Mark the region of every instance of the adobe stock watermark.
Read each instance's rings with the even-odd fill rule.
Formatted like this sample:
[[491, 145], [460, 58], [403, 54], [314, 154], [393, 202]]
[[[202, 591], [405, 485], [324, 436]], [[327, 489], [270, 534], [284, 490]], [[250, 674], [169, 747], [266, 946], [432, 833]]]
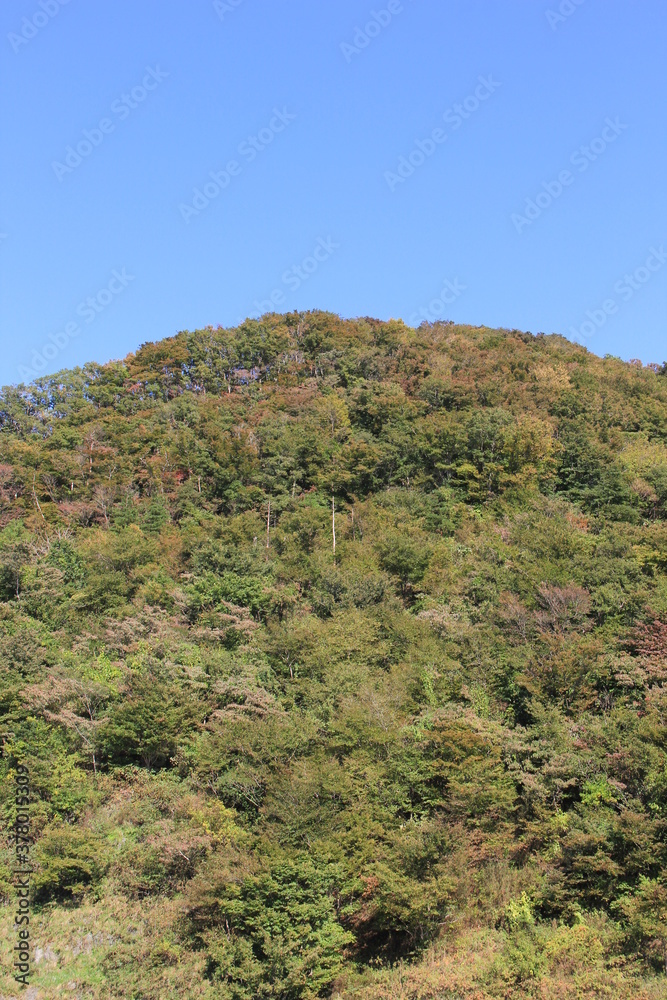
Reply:
[[445, 279], [438, 296], [430, 301], [427, 306], [421, 306], [417, 311], [412, 313], [408, 320], [410, 327], [417, 328], [423, 320], [433, 323], [442, 320], [447, 311], [447, 306], [452, 304], [467, 290], [467, 286], [461, 283], [460, 279], [456, 276], [453, 280]]
[[[525, 228], [532, 225], [563, 193], [565, 189], [574, 183], [577, 175], [568, 169], [563, 169], [558, 174], [556, 180], [542, 181], [542, 190], [532, 199], [525, 199], [524, 214], [516, 213], [511, 214], [511, 221], [519, 235]], [[622, 124], [618, 116], [614, 119], [606, 118], [601, 134], [586, 145], [582, 145], [570, 155], [569, 162], [581, 173], [585, 172], [593, 162], [605, 153], [611, 143], [616, 141], [619, 135], [630, 126]]]
[[[53, 361], [69, 344], [71, 340], [79, 336], [82, 331], [80, 322], [70, 321], [60, 330], [48, 336], [48, 340], [39, 351], [33, 348], [31, 360], [32, 368], [21, 365], [18, 369], [21, 380], [27, 382], [34, 380], [45, 370], [49, 362]], [[116, 299], [135, 278], [124, 268], [112, 270], [110, 279], [105, 286], [79, 303], [74, 313], [89, 326]]]
[[395, 16], [403, 12], [405, 8], [401, 0], [388, 0], [385, 7], [378, 10], [371, 10], [369, 19], [362, 28], [357, 25], [351, 42], [340, 42], [340, 49], [347, 63], [351, 63], [354, 56], [359, 55], [370, 45], [371, 41], [387, 28]]
[[136, 86], [128, 93], [124, 93], [111, 104], [110, 110], [117, 120], [104, 116], [93, 129], [83, 129], [82, 134], [83, 138], [78, 141], [75, 146], [68, 146], [65, 151], [64, 162], [52, 160], [52, 168], [60, 183], [66, 175], [70, 174], [102, 144], [106, 136], [114, 132], [118, 123], [128, 118], [132, 111], [145, 101], [149, 95], [153, 91], [170, 75], [156, 66], [155, 68], [147, 67], [142, 83]]
[[242, 4], [246, 0], [213, 0], [213, 7], [220, 20], [224, 20], [225, 15], [232, 12]]
[[30, 851], [34, 841], [31, 832], [30, 813], [31, 797], [29, 768], [20, 762], [16, 767], [15, 784], [15, 819], [13, 831], [14, 859], [12, 881], [16, 894], [16, 906], [14, 918], [14, 929], [16, 941], [13, 947], [13, 965], [15, 970], [14, 979], [23, 985], [28, 985], [30, 977], [30, 956], [31, 876], [34, 870], [31, 862]]
[[545, 11], [545, 15], [550, 26], [553, 31], [557, 30], [558, 25], [564, 22], [576, 12], [578, 8], [582, 6], [585, 0], [562, 0], [556, 11], [549, 9]]
[[[638, 267], [631, 273], [627, 273], [613, 284], [613, 290], [623, 303], [630, 301], [635, 295], [667, 261], [667, 253], [662, 244], [659, 249], [653, 247], [649, 248], [649, 254], [644, 263]], [[604, 299], [600, 308], [585, 311], [587, 318], [579, 327], [570, 326], [569, 331], [575, 341], [580, 342], [594, 336], [605, 324], [608, 318], [618, 312], [619, 304], [617, 300], [613, 298]]]
[[[209, 172], [209, 179], [200, 187], [194, 188], [192, 200], [189, 204], [181, 203], [178, 208], [182, 218], [188, 225], [192, 216], [197, 216], [230, 185], [232, 178], [241, 175], [243, 163], [235, 159], [230, 159], [222, 170]], [[250, 163], [273, 142], [276, 136], [287, 128], [296, 118], [296, 114], [290, 114], [284, 106], [282, 109], [274, 108], [274, 113], [267, 126], [259, 130], [257, 135], [249, 136], [238, 145], [237, 153], [246, 163]]]
[[60, 12], [61, 7], [67, 5], [71, 0], [39, 0], [38, 9], [30, 17], [26, 16], [22, 19], [20, 34], [10, 32], [7, 37], [9, 42], [15, 53], [19, 52], [22, 46], [27, 45]]
[[[284, 271], [281, 277], [282, 284], [286, 286], [290, 291], [295, 292], [317, 271], [323, 263], [329, 259], [341, 245], [333, 241], [332, 236], [325, 238], [319, 237], [311, 253], [304, 258], [299, 264], [292, 264], [290, 268]], [[268, 312], [275, 312], [277, 308], [285, 305], [286, 301], [285, 292], [279, 287], [275, 287], [266, 300], [255, 300], [253, 304], [255, 308], [254, 316], [260, 316]]]
[[[448, 137], [447, 131], [440, 127], [435, 127], [427, 138], [415, 141], [415, 146], [407, 156], [400, 155], [396, 171], [385, 171], [384, 176], [390, 191], [394, 192], [397, 186], [403, 183], [434, 154], [438, 146], [447, 141]], [[473, 93], [469, 95], [461, 102], [453, 105], [444, 112], [442, 118], [452, 131], [458, 130], [501, 85], [491, 74], [486, 77], [478, 76], [478, 84]]]

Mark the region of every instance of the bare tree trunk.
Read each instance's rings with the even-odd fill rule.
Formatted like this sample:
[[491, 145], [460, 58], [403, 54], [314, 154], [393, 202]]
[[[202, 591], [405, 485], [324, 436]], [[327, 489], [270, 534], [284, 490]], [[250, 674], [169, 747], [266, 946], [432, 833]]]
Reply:
[[333, 553], [334, 567], [336, 564], [335, 556], [336, 550], [336, 545], [335, 522], [335, 497], [332, 496], [332, 533], [333, 549]]
[[266, 544], [266, 548], [268, 551], [270, 544], [270, 500], [268, 501], [267, 518], [267, 525]]
[[50, 548], [50, 543], [48, 535], [48, 527], [40, 504], [37, 496], [35, 487], [36, 475], [36, 471], [33, 476], [32, 493], [33, 498], [41, 517], [44, 524], [45, 535], [46, 537], [47, 547]]

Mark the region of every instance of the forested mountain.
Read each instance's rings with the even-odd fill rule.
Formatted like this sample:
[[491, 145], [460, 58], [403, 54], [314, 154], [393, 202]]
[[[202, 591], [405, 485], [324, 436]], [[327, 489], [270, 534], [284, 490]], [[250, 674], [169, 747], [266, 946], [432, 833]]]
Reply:
[[[598, 998], [655, 1000], [667, 994], [667, 368], [600, 358], [558, 336], [440, 324], [419, 327], [315, 312], [262, 317], [231, 330], [209, 328], [148, 344], [121, 362], [88, 366], [3, 392], [0, 402], [0, 641], [3, 817], [8, 830], [14, 822], [14, 782], [19, 764], [29, 769], [31, 786], [33, 983], [38, 998], [245, 1000], [257, 998]], [[11, 844], [0, 859], [3, 955], [11, 953], [15, 909]], [[0, 991], [19, 994], [7, 959]]]

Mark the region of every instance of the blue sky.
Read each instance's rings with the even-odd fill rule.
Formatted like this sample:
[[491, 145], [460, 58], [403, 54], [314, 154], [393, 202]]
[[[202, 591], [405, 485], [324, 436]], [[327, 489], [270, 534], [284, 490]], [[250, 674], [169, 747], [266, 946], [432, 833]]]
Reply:
[[425, 317], [575, 336], [593, 352], [662, 363], [667, 357], [666, 41], [664, 0], [524, 0], [520, 3], [474, 0], [195, 0], [173, 4], [158, 0], [5, 0], [0, 11], [2, 145], [0, 149], [0, 383], [125, 355], [143, 342], [211, 324], [229, 326], [262, 310], [324, 308], [348, 316], [400, 317], [413, 324]]

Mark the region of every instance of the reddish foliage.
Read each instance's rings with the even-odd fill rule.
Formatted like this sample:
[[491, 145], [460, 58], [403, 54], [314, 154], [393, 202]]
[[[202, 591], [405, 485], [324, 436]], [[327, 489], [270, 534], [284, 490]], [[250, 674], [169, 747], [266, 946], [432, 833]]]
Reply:
[[667, 677], [667, 623], [657, 618], [652, 621], [643, 623], [634, 629], [628, 641], [629, 650], [642, 661], [642, 665], [646, 671], [650, 682], [663, 682]]

